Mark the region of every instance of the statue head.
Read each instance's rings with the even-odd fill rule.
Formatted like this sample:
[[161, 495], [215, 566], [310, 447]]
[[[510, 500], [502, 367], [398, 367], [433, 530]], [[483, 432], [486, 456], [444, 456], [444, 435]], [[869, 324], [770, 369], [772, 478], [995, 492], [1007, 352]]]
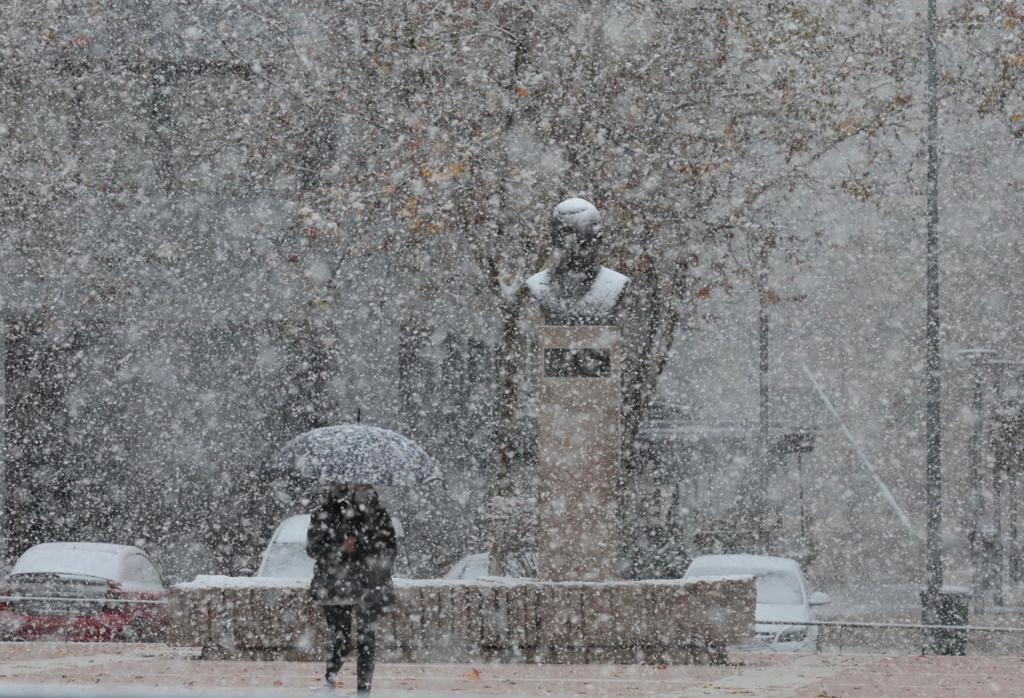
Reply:
[[581, 198], [574, 197], [564, 200], [554, 208], [551, 219], [551, 240], [556, 256], [556, 267], [564, 267], [579, 271], [594, 267], [596, 263], [597, 246], [601, 238], [602, 224], [601, 214], [593, 204]]
[[553, 209], [550, 226], [554, 260], [552, 266], [530, 277], [526, 282], [530, 294], [537, 300], [548, 324], [573, 325], [592, 325], [615, 324], [617, 308], [620, 298], [630, 279], [615, 271], [601, 266], [598, 260], [598, 248], [602, 232], [602, 217], [593, 204], [581, 198], [568, 198]]

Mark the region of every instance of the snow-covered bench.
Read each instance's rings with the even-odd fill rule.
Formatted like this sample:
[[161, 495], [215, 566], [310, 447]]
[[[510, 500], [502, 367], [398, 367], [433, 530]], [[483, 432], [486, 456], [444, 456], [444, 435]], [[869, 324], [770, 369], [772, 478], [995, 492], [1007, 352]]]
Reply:
[[[469, 581], [396, 579], [397, 609], [382, 619], [377, 640], [384, 659], [415, 661], [466, 661], [486, 659], [502, 661], [669, 663], [723, 660], [725, 646], [752, 637], [754, 629], [755, 587], [751, 577], [726, 577], [709, 581], [658, 580], [609, 582], [544, 582], [527, 579], [486, 578]], [[205, 658], [320, 659], [325, 630], [321, 611], [308, 599], [305, 580], [203, 576], [171, 588], [172, 625], [168, 640], [171, 645], [201, 647]]]

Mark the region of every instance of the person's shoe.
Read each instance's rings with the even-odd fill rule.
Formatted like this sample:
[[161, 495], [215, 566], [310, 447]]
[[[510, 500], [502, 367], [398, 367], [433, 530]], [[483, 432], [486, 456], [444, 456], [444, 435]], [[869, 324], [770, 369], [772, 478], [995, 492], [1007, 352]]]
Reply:
[[315, 691], [317, 695], [330, 696], [335, 695], [335, 683], [323, 678], [320, 684], [311, 688], [311, 691]]

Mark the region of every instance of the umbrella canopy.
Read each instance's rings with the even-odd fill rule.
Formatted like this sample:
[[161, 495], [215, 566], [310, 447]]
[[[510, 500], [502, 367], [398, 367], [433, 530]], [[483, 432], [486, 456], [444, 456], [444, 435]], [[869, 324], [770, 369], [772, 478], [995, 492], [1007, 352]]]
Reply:
[[282, 447], [275, 458], [274, 467], [282, 469], [292, 469], [303, 475], [328, 482], [347, 483], [361, 483], [382, 486], [425, 484], [442, 479], [439, 464], [411, 439], [388, 429], [359, 424], [343, 424], [310, 430], [292, 439]]

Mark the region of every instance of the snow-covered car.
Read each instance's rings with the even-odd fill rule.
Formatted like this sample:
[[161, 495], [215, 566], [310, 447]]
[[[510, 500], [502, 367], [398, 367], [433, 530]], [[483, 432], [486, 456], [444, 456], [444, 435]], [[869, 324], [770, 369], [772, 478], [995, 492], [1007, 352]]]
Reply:
[[[466, 555], [454, 564], [443, 578], [451, 580], [467, 580], [490, 576], [489, 571], [490, 558], [487, 552]], [[509, 574], [504, 576], [518, 578], [535, 577], [537, 565], [536, 553], [526, 552], [509, 560]]]
[[829, 597], [821, 592], [809, 594], [801, 567], [796, 561], [786, 558], [761, 555], [735, 554], [697, 556], [691, 563], [684, 575], [683, 580], [691, 580], [729, 576], [754, 576], [756, 585], [755, 642], [732, 648], [747, 651], [799, 652], [815, 650], [818, 634], [816, 626], [800, 624], [816, 620], [812, 606], [830, 603]]
[[[255, 576], [264, 577], [297, 579], [308, 581], [312, 579], [315, 561], [306, 554], [306, 538], [311, 515], [306, 513], [289, 516], [279, 523], [261, 557], [261, 561]], [[392, 522], [398, 541], [403, 539], [402, 525], [398, 519], [392, 517]]]
[[478, 578], [488, 576], [489, 562], [489, 554], [485, 552], [467, 555], [456, 562], [449, 571], [445, 574], [444, 578], [451, 580], [465, 580]]
[[54, 542], [32, 546], [20, 556], [11, 570], [0, 582], [0, 638], [11, 640], [137, 641], [161, 639], [168, 621], [164, 605], [168, 592], [157, 568], [142, 550], [134, 546], [86, 542]]
[[305, 547], [307, 532], [310, 520], [310, 514], [297, 514], [284, 519], [276, 528], [261, 557], [261, 561], [255, 576], [260, 577], [290, 578], [294, 579], [311, 580], [314, 572], [314, 560], [307, 555]]

